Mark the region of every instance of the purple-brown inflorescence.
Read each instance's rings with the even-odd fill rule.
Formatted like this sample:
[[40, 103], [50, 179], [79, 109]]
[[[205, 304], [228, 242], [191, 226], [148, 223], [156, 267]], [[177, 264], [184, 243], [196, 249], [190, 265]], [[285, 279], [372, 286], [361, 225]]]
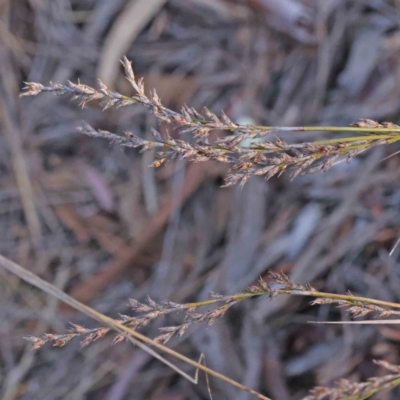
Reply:
[[[113, 107], [122, 107], [138, 103], [146, 107], [156, 118], [161, 123], [171, 124], [180, 133], [189, 133], [195, 138], [189, 141], [176, 139], [167, 133], [161, 134], [153, 129], [154, 141], [143, 140], [128, 131], [124, 137], [102, 130], [96, 130], [87, 125], [79, 128], [79, 132], [94, 137], [101, 137], [128, 147], [140, 147], [144, 150], [156, 149], [157, 159], [151, 166], [157, 167], [169, 160], [184, 158], [192, 162], [215, 161], [226, 163], [231, 166], [225, 181], [225, 186], [236, 184], [244, 185], [251, 176], [261, 176], [268, 180], [290, 169], [292, 178], [300, 174], [311, 174], [321, 170], [325, 171], [341, 160], [348, 160], [374, 146], [394, 142], [400, 140], [400, 126], [390, 123], [380, 123], [365, 118], [349, 127], [273, 127], [242, 125], [234, 123], [222, 112], [219, 117], [206, 108], [202, 113], [186, 105], [178, 112], [171, 110], [163, 105], [155, 90], [151, 91], [150, 95], [146, 95], [142, 79], [136, 80], [130, 61], [125, 56], [121, 62], [124, 68], [126, 77], [135, 92], [133, 96], [129, 97], [108, 89], [106, 85], [99, 80], [99, 90], [82, 84], [68, 81], [66, 85], [50, 83], [50, 86], [44, 86], [40, 83], [28, 82], [21, 96], [36, 95], [43, 92], [49, 92], [57, 95], [70, 94], [73, 99], [78, 99], [83, 107], [91, 100], [101, 100], [101, 105], [104, 110]], [[306, 143], [290, 144], [278, 138], [268, 141], [264, 140], [266, 135], [273, 132], [302, 131], [316, 131], [331, 130], [342, 132], [347, 130], [365, 132], [369, 135]], [[229, 135], [210, 142], [208, 134], [212, 131], [228, 131]]]
[[[145, 327], [153, 320], [171, 313], [184, 312], [185, 315], [181, 324], [159, 328], [161, 334], [154, 339], [158, 342], [164, 344], [176, 335], [180, 337], [187, 331], [190, 326], [205, 322], [209, 327], [225, 315], [229, 308], [246, 299], [262, 296], [272, 298], [281, 295], [293, 295], [315, 297], [311, 305], [322, 304], [336, 304], [340, 307], [346, 307], [353, 317], [361, 317], [373, 312], [380, 318], [400, 314], [395, 308], [400, 309], [400, 304], [393, 303], [355, 296], [350, 293], [342, 295], [327, 293], [318, 291], [310, 285], [302, 285], [294, 283], [284, 273], [270, 272], [271, 281], [269, 284], [260, 278], [257, 284], [250, 287], [244, 292], [226, 296], [214, 293], [209, 294], [212, 299], [200, 302], [181, 304], [170, 301], [165, 301], [161, 304], [157, 303], [148, 296], [146, 303], [141, 303], [134, 299], [130, 299], [128, 305], [135, 313], [143, 314], [135, 317], [123, 314], [119, 314], [117, 321], [134, 330]], [[105, 327], [89, 329], [79, 325], [72, 324], [70, 332], [63, 334], [44, 334], [40, 339], [32, 336], [25, 338], [33, 344], [32, 348], [37, 349], [49, 342], [58, 347], [66, 345], [72, 339], [79, 336], [84, 337], [80, 345], [85, 346], [100, 338], [104, 337], [110, 330]], [[125, 339], [123, 335], [118, 335], [113, 339], [113, 345]], [[217, 305], [217, 307], [209, 311], [199, 311], [201, 307]]]
[[379, 377], [370, 378], [367, 382], [353, 383], [345, 379], [339, 380], [333, 388], [321, 387], [316, 387], [311, 390], [310, 394], [301, 400], [364, 400], [385, 389], [389, 389], [400, 384], [400, 366], [393, 365], [383, 361], [375, 361], [376, 364], [391, 372], [392, 373]]

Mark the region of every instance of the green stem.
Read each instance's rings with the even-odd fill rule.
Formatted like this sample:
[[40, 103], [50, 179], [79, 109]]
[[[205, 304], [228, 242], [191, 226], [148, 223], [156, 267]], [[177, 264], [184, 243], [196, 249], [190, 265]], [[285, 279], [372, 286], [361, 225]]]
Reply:
[[[298, 289], [277, 289], [274, 293], [281, 294], [307, 296], [318, 298], [327, 298], [327, 299], [347, 301], [353, 303], [357, 302], [370, 304], [383, 307], [388, 307], [398, 309], [400, 309], [400, 304], [381, 300], [345, 294], [337, 294], [315, 291], [310, 291]], [[203, 306], [210, 305], [229, 299], [239, 301], [258, 296], [269, 295], [271, 292], [263, 291], [255, 293], [238, 293], [231, 296], [227, 296], [221, 299], [212, 299], [200, 302], [183, 304], [184, 309], [194, 308], [198, 308]]]
[[[387, 389], [391, 389], [399, 385], [400, 385], [400, 377], [397, 378], [379, 387], [373, 387], [365, 394], [361, 397], [357, 395], [352, 396], [341, 399], [343, 400], [365, 400], [369, 398], [373, 395], [383, 390]], [[373, 383], [370, 384], [373, 385]]]
[[[322, 132], [326, 131], [335, 132], [353, 132], [376, 133], [387, 133], [389, 138], [393, 137], [393, 133], [400, 133], [400, 127], [396, 128], [374, 127], [337, 126], [297, 126], [293, 127], [273, 126], [253, 126], [249, 125], [249, 128], [260, 131], [283, 132]], [[233, 131], [245, 127], [246, 126], [240, 125], [230, 127], [232, 126], [225, 126], [220, 129], [224, 130]], [[209, 124], [209, 121], [204, 120], [193, 117], [192, 119], [193, 123], [200, 123], [204, 125]], [[136, 98], [122, 95], [122, 99], [125, 100], [135, 102], [140, 102]], [[371, 138], [368, 136], [366, 137], [368, 141]], [[321, 144], [327, 144], [325, 143], [318, 143]]]
[[315, 126], [293, 127], [269, 127], [257, 126], [254, 128], [258, 129], [278, 131], [284, 131], [303, 132], [308, 131], [312, 132], [319, 131], [344, 132], [363, 132], [368, 133], [372, 132], [377, 133], [400, 133], [400, 128], [389, 128], [379, 127], [375, 128], [371, 127], [364, 128], [366, 127], [342, 126]]
[[340, 138], [325, 140], [318, 141], [312, 142], [313, 144], [324, 145], [328, 144], [345, 143], [366, 140], [364, 141], [383, 140], [391, 140], [395, 141], [400, 140], [400, 136], [386, 135], [368, 135], [366, 136], [359, 136], [344, 138]]

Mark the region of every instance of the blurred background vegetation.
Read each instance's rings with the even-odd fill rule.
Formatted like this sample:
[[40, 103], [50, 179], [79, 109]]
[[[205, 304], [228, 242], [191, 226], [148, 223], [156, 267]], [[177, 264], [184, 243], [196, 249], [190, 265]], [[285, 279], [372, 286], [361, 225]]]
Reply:
[[[0, 10], [0, 252], [84, 302], [112, 317], [128, 312], [127, 298], [144, 299], [147, 294], [156, 300], [184, 302], [206, 299], [210, 291], [228, 295], [243, 290], [271, 269], [289, 274], [295, 283], [311, 282], [319, 290], [341, 293], [347, 292], [400, 302], [399, 250], [389, 257], [389, 251], [400, 236], [400, 157], [384, 158], [398, 150], [398, 145], [375, 148], [348, 164], [340, 164], [325, 173], [290, 180], [288, 175], [266, 182], [262, 179], [251, 179], [241, 191], [238, 187], [220, 189], [226, 168], [216, 163], [187, 164], [181, 161], [155, 170], [146, 167], [153, 162], [153, 154], [118, 148], [105, 141], [77, 135], [76, 128], [83, 119], [96, 128], [122, 133], [127, 129], [146, 139], [155, 119], [140, 106], [102, 112], [91, 102], [83, 111], [70, 99], [47, 95], [18, 99], [24, 81], [96, 84], [97, 77], [124, 94], [132, 93], [118, 62], [125, 53], [132, 62], [136, 75], [144, 78], [148, 90], [155, 87], [164, 104], [174, 110], [186, 104], [218, 113], [222, 110], [235, 122], [268, 125], [346, 125], [363, 118], [400, 122], [400, 1], [396, 0], [44, 0], [2, 0]], [[381, 372], [372, 360], [378, 358], [399, 365], [400, 330], [395, 327], [309, 325], [306, 321], [349, 319], [345, 312], [330, 305], [310, 308], [308, 299], [280, 298], [273, 300], [248, 300], [232, 308], [224, 318], [207, 329], [198, 326], [168, 345], [196, 360], [204, 352], [207, 365], [277, 400], [300, 399], [314, 385], [330, 385], [341, 377], [362, 381]], [[0, 270], [0, 396], [3, 400], [108, 399], [208, 399], [205, 378], [196, 387], [128, 342], [112, 346], [107, 338], [80, 350], [78, 340], [61, 349], [48, 347], [31, 353], [22, 336], [66, 331], [69, 321], [91, 327], [95, 323]], [[212, 379], [211, 390], [216, 399], [248, 399], [250, 395]], [[280, 136], [289, 142], [333, 137], [326, 133], [290, 133]], [[175, 323], [173, 317], [148, 326], [143, 332], [150, 337], [156, 336], [158, 326]], [[400, 392], [379, 394], [379, 400], [397, 399]]]

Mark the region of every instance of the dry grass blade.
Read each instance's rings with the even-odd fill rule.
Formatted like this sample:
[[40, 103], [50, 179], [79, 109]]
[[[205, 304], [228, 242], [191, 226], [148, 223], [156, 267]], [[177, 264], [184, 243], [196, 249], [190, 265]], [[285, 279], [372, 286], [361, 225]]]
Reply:
[[400, 237], [396, 242], [394, 246], [392, 248], [389, 254], [389, 256], [392, 256], [394, 252], [400, 243]]
[[[8, 101], [2, 100], [0, 95], [0, 116], [3, 122], [5, 128], [4, 130], [9, 143], [12, 155], [12, 162], [15, 176], [20, 192], [25, 214], [32, 239], [35, 245], [39, 245], [42, 235], [40, 221], [36, 207], [34, 193], [31, 180], [29, 175], [26, 157], [24, 153], [19, 130], [16, 124], [17, 117], [14, 105]], [[4, 99], [11, 99], [10, 93], [3, 93]], [[0, 94], [2, 90], [0, 86]]]
[[129, 3], [114, 23], [112, 28], [105, 41], [104, 48], [100, 61], [98, 72], [98, 77], [111, 87], [113, 86], [118, 70], [119, 64], [119, 58], [128, 50], [132, 43], [140, 32], [164, 4], [167, 0], [131, 0], [130, 5]]
[[170, 349], [108, 317], [81, 303], [71, 297], [53, 285], [43, 280], [24, 268], [4, 257], [0, 254], [0, 264], [3, 268], [16, 275], [20, 278], [25, 281], [66, 303], [72, 307], [112, 329], [118, 332], [134, 344], [161, 361], [192, 382], [197, 383], [194, 379], [162, 357], [157, 353], [142, 342], [144, 342], [198, 369], [203, 371], [208, 374], [222, 380], [263, 400], [272, 400], [267, 397], [221, 374]]

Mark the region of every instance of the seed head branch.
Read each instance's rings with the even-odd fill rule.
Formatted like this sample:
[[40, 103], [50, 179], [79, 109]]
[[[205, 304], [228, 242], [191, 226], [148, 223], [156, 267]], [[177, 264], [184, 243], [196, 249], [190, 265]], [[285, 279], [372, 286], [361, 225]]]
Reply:
[[[132, 329], [139, 329], [146, 326], [155, 319], [168, 314], [181, 312], [185, 314], [181, 324], [173, 326], [160, 327], [161, 334], [154, 339], [158, 342], [165, 344], [175, 335], [180, 337], [192, 326], [200, 323], [213, 324], [225, 315], [229, 308], [242, 301], [253, 297], [264, 296], [268, 298], [274, 298], [280, 295], [291, 295], [313, 297], [312, 305], [325, 304], [335, 304], [341, 308], [346, 308], [353, 318], [361, 317], [371, 313], [380, 318], [400, 314], [400, 304], [356, 296], [350, 293], [342, 295], [323, 292], [318, 291], [310, 285], [301, 285], [293, 283], [285, 274], [281, 273], [270, 272], [271, 282], [267, 283], [261, 278], [257, 284], [250, 287], [244, 292], [226, 296], [214, 293], [210, 294], [210, 299], [205, 301], [182, 304], [166, 301], [159, 305], [148, 296], [146, 304], [133, 299], [129, 299], [129, 307], [135, 312], [143, 315], [133, 317], [128, 315], [120, 314], [116, 321]], [[45, 344], [50, 342], [55, 346], [64, 346], [75, 337], [84, 336], [81, 346], [85, 346], [105, 336], [110, 330], [106, 327], [89, 329], [73, 323], [70, 332], [63, 334], [44, 334], [41, 338], [27, 337], [26, 339], [31, 342], [34, 349], [40, 348]], [[198, 311], [201, 307], [217, 305], [217, 307], [209, 311]], [[124, 335], [117, 335], [114, 339], [114, 344], [124, 340]]]
[[362, 400], [367, 399], [379, 392], [386, 389], [390, 389], [400, 385], [400, 366], [393, 365], [383, 361], [374, 361], [374, 363], [393, 373], [378, 377], [374, 377], [365, 382], [357, 383], [353, 383], [345, 379], [339, 380], [333, 388], [321, 387], [317, 387], [311, 390], [310, 394], [301, 400]]
[[354, 156], [374, 146], [388, 143], [400, 137], [379, 136], [373, 135], [369, 137], [356, 138], [350, 141], [323, 144], [317, 143], [289, 144], [278, 138], [245, 148], [239, 145], [246, 135], [231, 135], [218, 139], [212, 144], [206, 139], [201, 138], [193, 143], [184, 140], [176, 139], [167, 133], [162, 135], [157, 131], [153, 129], [154, 141], [145, 140], [127, 131], [124, 137], [102, 130], [96, 130], [87, 124], [78, 128], [78, 132], [94, 137], [106, 138], [112, 142], [128, 147], [139, 147], [144, 151], [155, 148], [157, 157], [152, 166], [157, 168], [169, 160], [180, 159], [187, 159], [192, 162], [215, 161], [231, 164], [231, 168], [228, 173], [225, 186], [229, 186], [236, 183], [244, 184], [252, 176], [262, 176], [267, 180], [276, 175], [280, 176], [285, 170], [292, 170], [291, 177], [293, 178], [300, 174], [311, 174], [321, 170], [327, 171], [341, 156], [349, 162]]
[[[135, 93], [130, 97], [108, 89], [106, 85], [99, 80], [99, 90], [83, 84], [69, 81], [64, 85], [51, 83], [46, 87], [39, 83], [31, 82], [26, 83], [25, 92], [20, 96], [37, 95], [42, 92], [48, 92], [58, 95], [70, 94], [73, 99], [78, 99], [83, 107], [91, 100], [101, 100], [100, 104], [103, 110], [113, 107], [121, 107], [139, 103], [152, 112], [158, 121], [170, 124], [180, 133], [190, 133], [198, 140], [194, 142], [175, 139], [168, 134], [161, 135], [153, 129], [155, 141], [146, 141], [128, 132], [125, 138], [102, 130], [96, 131], [87, 125], [78, 129], [80, 132], [93, 137], [103, 137], [124, 146], [140, 147], [144, 150], [156, 148], [157, 158], [152, 166], [157, 167], [172, 159], [185, 158], [192, 162], [215, 161], [232, 164], [226, 179], [225, 186], [236, 184], [244, 185], [251, 176], [262, 176], [267, 180], [290, 169], [292, 179], [300, 174], [311, 174], [321, 170], [326, 171], [335, 163], [345, 160], [349, 162], [352, 158], [374, 146], [400, 141], [400, 126], [387, 122], [379, 123], [369, 119], [365, 119], [346, 127], [319, 126], [309, 127], [280, 127], [241, 125], [233, 122], [222, 111], [220, 118], [205, 107], [202, 113], [188, 106], [183, 106], [179, 113], [164, 106], [154, 89], [148, 97], [145, 92], [143, 79], [136, 80], [130, 61], [125, 57], [121, 61], [127, 78]], [[319, 131], [367, 133], [367, 135], [325, 140], [298, 144], [289, 144], [278, 138], [267, 142], [264, 137], [268, 134], [289, 131], [295, 132], [304, 131]], [[210, 143], [208, 138], [210, 131], [229, 131], [230, 135], [216, 139], [214, 143]], [[254, 142], [247, 148], [242, 145], [247, 138]]]

